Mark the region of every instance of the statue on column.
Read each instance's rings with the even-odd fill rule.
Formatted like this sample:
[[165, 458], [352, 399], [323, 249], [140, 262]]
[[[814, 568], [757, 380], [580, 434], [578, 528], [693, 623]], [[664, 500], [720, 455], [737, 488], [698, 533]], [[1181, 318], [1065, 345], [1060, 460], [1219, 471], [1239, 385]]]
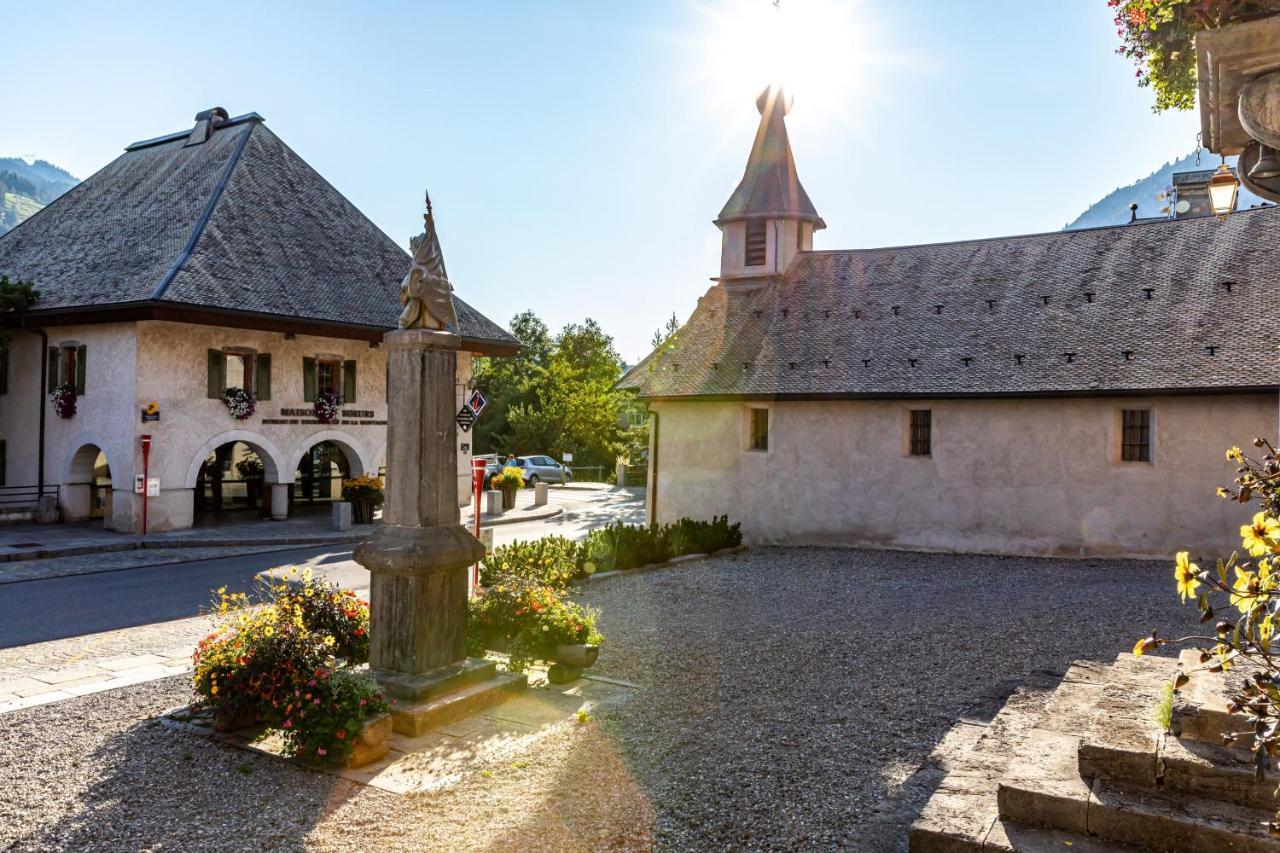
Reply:
[[442, 330], [450, 327], [457, 328], [457, 321], [452, 298], [452, 287], [447, 278], [442, 252], [435, 229], [429, 193], [426, 197], [426, 212], [424, 216], [424, 232], [411, 240], [412, 261], [410, 269], [402, 281], [400, 302], [403, 307], [398, 324], [403, 329], [420, 328]]

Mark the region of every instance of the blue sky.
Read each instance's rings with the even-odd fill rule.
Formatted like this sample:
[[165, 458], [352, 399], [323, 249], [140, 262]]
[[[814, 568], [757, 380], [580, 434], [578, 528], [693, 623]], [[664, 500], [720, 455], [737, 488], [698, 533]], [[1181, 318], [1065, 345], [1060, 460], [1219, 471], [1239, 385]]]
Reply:
[[[743, 50], [737, 19], [768, 5], [768, 0], [645, 0], [641, 2], [353, 2], [83, 3], [12, 0], [2, 12], [8, 80], [0, 89], [0, 155], [38, 155], [85, 177], [115, 157], [129, 142], [188, 127], [195, 112], [212, 105], [264, 114], [270, 127], [388, 233], [405, 242], [420, 223], [422, 189], [432, 193], [450, 274], [459, 295], [502, 323], [529, 307], [555, 327], [590, 316], [602, 323], [628, 361], [644, 355], [651, 332], [674, 311], [684, 320], [718, 268], [718, 233], [711, 222], [741, 175], [757, 118], [751, 95], [768, 77], [759, 45]], [[817, 235], [816, 248], [859, 248], [1055, 230], [1104, 194], [1193, 149], [1199, 121], [1193, 113], [1152, 115], [1150, 92], [1135, 87], [1133, 67], [1112, 52], [1118, 41], [1104, 0], [842, 2], [838, 0], [781, 0], [812, 18], [830, 17], [807, 50], [810, 90], [798, 86], [789, 125], [801, 178], [829, 227]]]

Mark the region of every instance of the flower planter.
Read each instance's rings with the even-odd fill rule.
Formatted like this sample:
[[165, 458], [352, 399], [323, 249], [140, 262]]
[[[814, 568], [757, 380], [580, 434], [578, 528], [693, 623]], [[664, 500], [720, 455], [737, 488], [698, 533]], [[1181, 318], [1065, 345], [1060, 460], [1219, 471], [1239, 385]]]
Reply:
[[598, 660], [599, 646], [592, 644], [562, 644], [557, 646], [554, 655], [555, 662], [567, 666], [582, 669], [592, 666]]
[[392, 731], [392, 718], [390, 714], [382, 714], [365, 720], [354, 740], [350, 751], [343, 762], [345, 768], [355, 768], [377, 761], [386, 756], [389, 751]]
[[351, 501], [352, 509], [352, 522], [358, 524], [371, 524], [373, 521], [373, 504], [371, 500], [364, 499]]
[[239, 731], [255, 725], [258, 721], [257, 709], [251, 707], [242, 708], [234, 710], [224, 707], [219, 707], [214, 710], [212, 721], [212, 725], [215, 730], [225, 733]]
[[501, 489], [503, 509], [505, 510], [514, 509], [516, 502], [516, 498], [518, 489], [513, 486], [511, 487], [505, 487]]

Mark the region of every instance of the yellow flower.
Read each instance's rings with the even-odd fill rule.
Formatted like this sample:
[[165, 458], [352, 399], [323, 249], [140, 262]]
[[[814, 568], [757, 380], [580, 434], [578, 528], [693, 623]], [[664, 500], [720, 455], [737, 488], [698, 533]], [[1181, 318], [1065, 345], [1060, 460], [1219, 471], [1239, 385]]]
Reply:
[[1226, 452], [1226, 457], [1228, 461], [1236, 461], [1238, 462], [1243, 461], [1243, 455], [1241, 450], [1238, 446], [1234, 446], [1227, 451]]
[[1258, 624], [1258, 632], [1260, 641], [1265, 646], [1269, 645], [1274, 632], [1274, 619], [1273, 614], [1267, 614]]
[[274, 632], [274, 628], [269, 625], [264, 628], [264, 635], [269, 637], [273, 636]]
[[148, 403], [145, 410], [147, 414], [152, 415], [157, 414], [159, 407], [158, 402], [153, 400]]
[[1257, 578], [1252, 572], [1236, 567], [1236, 577], [1233, 587], [1234, 591], [1230, 597], [1231, 605], [1237, 607], [1242, 614], [1247, 614], [1256, 603]]
[[1280, 522], [1273, 518], [1268, 517], [1263, 511], [1254, 515], [1251, 525], [1242, 525], [1240, 531], [1243, 547], [1253, 556], [1261, 556], [1273, 548], [1280, 537]]
[[1226, 488], [1222, 487], [1217, 487], [1216, 492], [1217, 496], [1221, 498], [1227, 498], [1232, 497], [1230, 493]]
[[324, 639], [324, 645], [328, 647], [334, 646], [336, 641], [334, 637], [330, 635], [326, 635]]
[[1199, 569], [1198, 565], [1189, 561], [1189, 552], [1183, 551], [1176, 554], [1175, 577], [1177, 584], [1177, 590], [1184, 604], [1188, 597], [1194, 597], [1196, 589], [1201, 585], [1199, 578]]

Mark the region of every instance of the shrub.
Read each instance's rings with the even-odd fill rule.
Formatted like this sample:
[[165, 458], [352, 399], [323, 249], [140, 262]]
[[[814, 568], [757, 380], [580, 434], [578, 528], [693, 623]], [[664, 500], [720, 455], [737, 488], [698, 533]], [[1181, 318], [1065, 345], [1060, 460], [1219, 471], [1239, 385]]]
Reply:
[[340, 762], [350, 750], [352, 733], [363, 717], [355, 718], [353, 708], [364, 708], [364, 717], [385, 711], [387, 706], [371, 681], [351, 680], [350, 667], [368, 661], [368, 604], [333, 585], [318, 581], [303, 571], [300, 585], [269, 584], [253, 602], [244, 594], [228, 594], [223, 587], [217, 591], [216, 629], [198, 644], [194, 655], [193, 687], [215, 714], [227, 721], [262, 722], [284, 731], [287, 750], [314, 760]]
[[342, 484], [342, 496], [345, 501], [355, 502], [361, 500], [369, 500], [374, 508], [379, 508], [383, 505], [385, 496], [383, 479], [375, 475], [363, 475], [358, 477], [344, 480]]
[[503, 467], [502, 471], [492, 476], [490, 482], [492, 488], [502, 490], [522, 488], [525, 484], [523, 469], [513, 466]]
[[729, 525], [727, 516], [719, 516], [709, 523], [685, 518], [669, 525], [629, 525], [617, 523], [592, 531], [580, 546], [578, 563], [581, 573], [617, 569], [630, 569], [665, 561], [675, 556], [694, 553], [708, 553], [741, 544], [740, 524]]
[[595, 613], [563, 598], [557, 590], [525, 578], [506, 576], [469, 600], [467, 637], [469, 654], [481, 656], [487, 648], [507, 647], [510, 655], [508, 667], [511, 671], [524, 671], [533, 660], [550, 660], [558, 644], [601, 643], [604, 639], [595, 629]]
[[497, 548], [482, 561], [480, 581], [483, 586], [492, 586], [504, 578], [522, 578], [560, 590], [566, 589], [579, 571], [578, 555], [579, 545], [560, 536], [550, 536], [529, 542], [518, 541]]

